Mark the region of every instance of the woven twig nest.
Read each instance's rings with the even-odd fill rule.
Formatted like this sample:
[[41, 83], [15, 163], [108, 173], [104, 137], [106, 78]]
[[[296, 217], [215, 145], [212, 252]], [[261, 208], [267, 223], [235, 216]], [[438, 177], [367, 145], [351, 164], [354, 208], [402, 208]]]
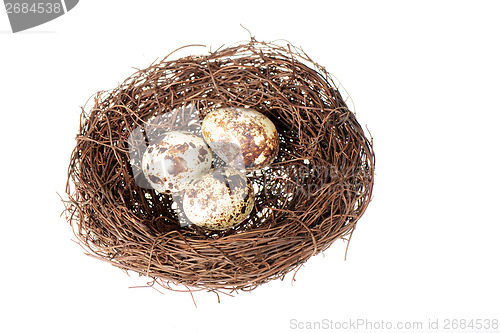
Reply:
[[[374, 170], [374, 157], [372, 146], [326, 70], [309, 59], [303, 52], [292, 47], [252, 41], [213, 52], [205, 56], [190, 56], [175, 60], [165, 59], [133, 74], [114, 90], [96, 95], [93, 108], [82, 112], [80, 128], [69, 168], [66, 213], [77, 238], [90, 254], [110, 262], [117, 267], [151, 277], [152, 281], [171, 289], [180, 284], [192, 289], [219, 290], [250, 290], [263, 283], [278, 278], [299, 267], [310, 257], [328, 248], [336, 239], [348, 236], [367, 207], [372, 193]], [[148, 187], [140, 168], [140, 155], [152, 141], [166, 131], [180, 128], [196, 133], [200, 132], [200, 124], [207, 113], [217, 107], [237, 107], [252, 108], [267, 116], [276, 126], [280, 139], [279, 153], [270, 167], [247, 174], [255, 190], [255, 206], [249, 218], [236, 227], [222, 231], [209, 231], [193, 225], [183, 226], [174, 198], [167, 193], [160, 193]], [[214, 167], [222, 165], [221, 160], [213, 159]]]

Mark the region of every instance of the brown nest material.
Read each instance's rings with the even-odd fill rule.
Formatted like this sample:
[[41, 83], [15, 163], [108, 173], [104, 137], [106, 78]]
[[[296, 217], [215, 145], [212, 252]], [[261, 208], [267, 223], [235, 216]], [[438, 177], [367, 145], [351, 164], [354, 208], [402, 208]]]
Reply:
[[[348, 107], [327, 71], [295, 47], [252, 41], [199, 56], [189, 56], [175, 60], [164, 59], [134, 73], [117, 88], [109, 92], [96, 94], [94, 108], [82, 112], [79, 131], [69, 167], [66, 208], [67, 217], [79, 241], [89, 253], [127, 271], [134, 271], [169, 289], [178, 289], [179, 283], [191, 290], [249, 290], [298, 268], [312, 256], [326, 249], [337, 239], [349, 236], [369, 203], [372, 192], [374, 172], [374, 155], [371, 142]], [[147, 186], [140, 168], [140, 154], [161, 130], [181, 128], [200, 133], [199, 124], [208, 111], [220, 106], [250, 107], [263, 113], [274, 122], [280, 137], [280, 151], [272, 165], [267, 169], [247, 174], [256, 188], [254, 209], [247, 221], [235, 228], [220, 232], [206, 231], [194, 226], [182, 227], [173, 196], [156, 192]], [[148, 125], [150, 129], [145, 141], [145, 129]], [[161, 119], [161, 126], [150, 119]], [[221, 160], [215, 160], [213, 165], [220, 165]]]

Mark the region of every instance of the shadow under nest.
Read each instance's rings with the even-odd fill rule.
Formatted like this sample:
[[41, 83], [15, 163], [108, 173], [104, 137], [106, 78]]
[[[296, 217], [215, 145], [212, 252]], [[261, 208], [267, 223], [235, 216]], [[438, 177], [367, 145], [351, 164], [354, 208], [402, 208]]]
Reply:
[[[372, 193], [375, 160], [371, 141], [366, 138], [361, 127], [341, 96], [328, 73], [296, 48], [252, 41], [213, 52], [205, 56], [190, 56], [174, 60], [164, 59], [132, 75], [113, 91], [97, 94], [92, 110], [82, 112], [80, 127], [68, 172], [66, 214], [77, 238], [90, 254], [110, 262], [117, 267], [151, 277], [155, 283], [174, 291], [180, 284], [192, 289], [220, 291], [249, 290], [272, 279], [283, 278], [285, 274], [299, 267], [310, 257], [328, 248], [336, 239], [348, 236], [367, 207]], [[251, 107], [265, 114], [275, 125], [280, 135], [280, 152], [270, 167], [247, 174], [255, 188], [255, 206], [249, 218], [237, 227], [224, 231], [207, 231], [194, 226], [181, 227], [173, 198], [148, 188], [140, 167], [140, 154], [162, 131], [180, 129], [200, 133], [200, 124], [206, 114], [216, 107]], [[154, 117], [164, 116], [162, 126], [152, 127], [144, 144], [144, 129]], [[133, 131], [139, 129], [141, 136], [134, 140]], [[224, 162], [214, 158], [214, 168]]]

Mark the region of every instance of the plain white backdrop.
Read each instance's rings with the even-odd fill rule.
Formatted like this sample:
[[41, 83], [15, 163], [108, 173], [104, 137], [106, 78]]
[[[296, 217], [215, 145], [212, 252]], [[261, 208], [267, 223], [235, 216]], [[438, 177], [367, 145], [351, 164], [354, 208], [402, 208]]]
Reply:
[[[361, 319], [377, 322], [423, 321], [425, 329], [429, 319], [500, 319], [500, 275], [499, 158], [500, 86], [499, 1], [186, 1], [82, 1], [69, 13], [53, 21], [21, 33], [11, 34], [6, 13], [0, 12], [0, 91], [1, 193], [0, 290], [2, 307], [0, 325], [2, 332], [258, 332], [306, 332], [293, 327], [291, 320], [303, 323], [326, 320], [338, 322]], [[220, 305], [213, 293], [195, 292], [196, 309], [189, 294], [164, 291], [163, 295], [150, 288], [129, 288], [149, 281], [87, 256], [76, 243], [70, 227], [60, 215], [64, 207], [56, 192], [64, 194], [67, 168], [79, 121], [80, 108], [95, 91], [113, 88], [136, 70], [186, 44], [204, 44], [213, 49], [247, 39], [249, 35], [240, 25], [247, 27], [258, 40], [286, 39], [305, 50], [311, 58], [327, 68], [347, 90], [354, 102], [358, 121], [372, 133], [376, 158], [376, 174], [373, 200], [356, 228], [344, 262], [345, 242], [338, 241], [325, 252], [312, 258], [298, 272], [292, 286], [291, 275], [234, 297], [222, 297]], [[205, 48], [190, 48], [189, 53], [207, 53]]]

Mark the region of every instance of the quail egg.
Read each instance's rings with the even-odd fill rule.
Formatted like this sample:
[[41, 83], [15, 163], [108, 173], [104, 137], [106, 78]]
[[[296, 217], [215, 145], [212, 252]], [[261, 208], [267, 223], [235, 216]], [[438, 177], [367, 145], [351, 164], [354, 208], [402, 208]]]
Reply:
[[147, 180], [154, 189], [159, 192], [168, 192], [175, 193], [184, 190], [188, 183], [206, 173], [210, 170], [212, 161], [212, 151], [202, 138], [192, 133], [184, 131], [170, 131], [159, 142], [148, 147], [142, 158], [142, 170]]
[[239, 224], [247, 218], [251, 212], [254, 206], [254, 194], [252, 185], [245, 175], [235, 169], [227, 167], [223, 167], [215, 170], [193, 181], [186, 190], [183, 197], [183, 209], [186, 216], [190, 221], [198, 226], [211, 230], [222, 230], [230, 228]]
[[263, 168], [271, 164], [277, 155], [279, 148], [279, 140], [278, 133], [275, 126], [271, 120], [261, 113], [253, 109], [247, 108], [230, 107], [216, 109], [207, 114], [203, 120], [202, 125], [202, 134], [206, 141], [217, 155], [229, 165], [239, 170], [244, 170], [251, 171]]

